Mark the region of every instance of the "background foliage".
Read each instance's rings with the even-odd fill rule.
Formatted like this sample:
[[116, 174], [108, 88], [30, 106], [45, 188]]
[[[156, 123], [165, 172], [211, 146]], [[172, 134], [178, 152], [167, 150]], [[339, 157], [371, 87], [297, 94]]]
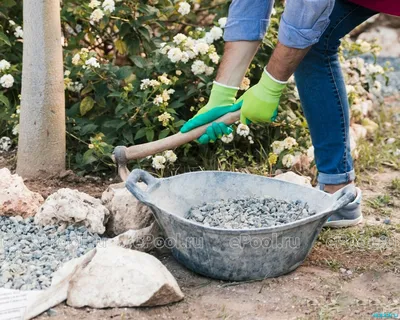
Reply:
[[[63, 0], [61, 13], [64, 51], [68, 165], [82, 174], [88, 172], [106, 172], [114, 168], [109, 156], [114, 146], [139, 144], [159, 139], [178, 132], [183, 123], [206, 103], [223, 49], [222, 30], [228, 10], [228, 3], [224, 1], [199, 0], [189, 2], [164, 0], [140, 1], [135, 0], [117, 1]], [[294, 82], [290, 82], [281, 102], [280, 113], [276, 123], [269, 126], [253, 127], [245, 134], [237, 134], [216, 143], [205, 147], [193, 142], [175, 150], [179, 160], [172, 153], [138, 161], [132, 165], [148, 168], [152, 165], [160, 170], [160, 174], [201, 168], [231, 170], [249, 167], [270, 174], [278, 168], [296, 167], [300, 170], [309, 170], [313, 163], [313, 155], [307, 125], [302, 114]], [[8, 75], [8, 84], [0, 86], [0, 134], [17, 139], [21, 81], [23, 36], [22, 29], [22, 4], [12, 0], [2, 0], [0, 4], [0, 62], [0, 77]], [[352, 105], [353, 124], [359, 125], [353, 139], [365, 138], [368, 132], [372, 133], [376, 125], [369, 117], [372, 111], [372, 105], [379, 103], [381, 83], [376, 81], [377, 77], [385, 73], [384, 69], [367, 65], [358, 55], [371, 51], [375, 54], [378, 50], [377, 46], [362, 42], [353, 42], [347, 39], [344, 43], [341, 55], [348, 83], [349, 98]], [[279, 18], [283, 10], [282, 4], [277, 2], [271, 20], [269, 31], [243, 82], [242, 90], [257, 82], [276, 42]], [[9, 74], [14, 79], [11, 88]]]

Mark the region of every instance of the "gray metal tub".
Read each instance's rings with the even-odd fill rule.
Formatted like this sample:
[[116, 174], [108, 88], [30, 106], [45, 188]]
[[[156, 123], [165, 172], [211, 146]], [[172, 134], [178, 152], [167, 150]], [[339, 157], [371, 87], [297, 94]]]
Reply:
[[[328, 217], [335, 211], [353, 201], [356, 193], [354, 186], [347, 186], [333, 195], [328, 194], [315, 189], [261, 176], [247, 174], [217, 171], [192, 172], [158, 180], [143, 170], [133, 170], [126, 183], [127, 188], [137, 199], [150, 207], [168, 240], [165, 244], [171, 247], [173, 256], [186, 267], [200, 274], [217, 279], [238, 281], [276, 277], [292, 271], [302, 264], [309, 253], [317, 237]], [[230, 230], [212, 227], [207, 227], [184, 218], [186, 212], [193, 206], [222, 199], [239, 198], [249, 196], [268, 196], [286, 200], [300, 200], [308, 203], [310, 208], [316, 210], [316, 215], [278, 227]], [[143, 192], [136, 183], [141, 180], [148, 185], [147, 190]]]

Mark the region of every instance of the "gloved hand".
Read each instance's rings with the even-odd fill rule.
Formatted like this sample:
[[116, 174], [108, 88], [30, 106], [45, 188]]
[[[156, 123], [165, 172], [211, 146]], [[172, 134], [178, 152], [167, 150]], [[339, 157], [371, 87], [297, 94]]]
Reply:
[[275, 79], [268, 73], [264, 70], [260, 81], [243, 94], [238, 101], [242, 102], [241, 111], [241, 122], [245, 124], [256, 123], [267, 123], [275, 121], [277, 116], [280, 99], [282, 92], [286, 85], [286, 82], [279, 81]]
[[[208, 103], [202, 108], [198, 112], [194, 117], [184, 124], [180, 131], [180, 132], [185, 133], [205, 124], [209, 123], [230, 112], [237, 111], [241, 107], [233, 105], [238, 89], [238, 88], [226, 86], [216, 82], [214, 82]], [[203, 144], [214, 141], [218, 138], [222, 137], [222, 135], [231, 133], [232, 129], [223, 123], [212, 123], [207, 130], [207, 131], [203, 138], [199, 138], [199, 142]], [[205, 135], [207, 135], [207, 141], [205, 141]]]

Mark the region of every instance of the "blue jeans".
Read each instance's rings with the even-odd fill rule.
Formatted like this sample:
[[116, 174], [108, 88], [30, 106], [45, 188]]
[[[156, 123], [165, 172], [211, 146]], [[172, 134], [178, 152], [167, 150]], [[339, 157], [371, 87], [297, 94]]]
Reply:
[[315, 152], [316, 165], [319, 172], [318, 180], [319, 184], [341, 184], [355, 180], [355, 176], [350, 148], [349, 132], [350, 128], [349, 117], [349, 106], [345, 84], [338, 58], [338, 49], [340, 45], [340, 39], [357, 26], [377, 12], [371, 10], [343, 0], [337, 0], [330, 16], [330, 24], [319, 40], [310, 50], [295, 72], [295, 80], [297, 85], [302, 106], [308, 123]]

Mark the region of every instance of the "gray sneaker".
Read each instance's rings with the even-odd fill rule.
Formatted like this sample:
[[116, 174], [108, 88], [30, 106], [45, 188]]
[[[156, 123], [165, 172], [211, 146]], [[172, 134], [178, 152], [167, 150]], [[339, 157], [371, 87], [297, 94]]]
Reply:
[[[363, 220], [361, 204], [362, 196], [362, 191], [358, 188], [356, 188], [357, 192], [357, 195], [355, 200], [343, 208], [335, 212], [329, 217], [327, 221], [324, 225], [324, 227], [335, 228], [343, 228], [353, 226], [358, 224], [362, 222]], [[318, 185], [317, 188], [322, 189]]]

